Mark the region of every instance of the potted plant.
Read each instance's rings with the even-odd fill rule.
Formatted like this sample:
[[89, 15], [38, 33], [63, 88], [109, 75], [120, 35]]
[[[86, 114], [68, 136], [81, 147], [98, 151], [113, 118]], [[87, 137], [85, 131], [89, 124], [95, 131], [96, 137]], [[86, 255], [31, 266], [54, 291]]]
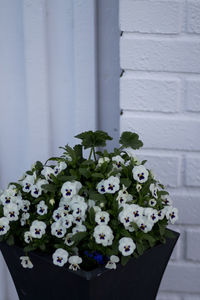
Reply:
[[[121, 146], [110, 153], [101, 148], [106, 146], [106, 141], [112, 139], [108, 134], [102, 131], [88, 131], [75, 136], [81, 140], [81, 144], [76, 145], [72, 148], [68, 145], [61, 147], [65, 152], [59, 157], [53, 157], [47, 160], [45, 165], [38, 161], [24, 175], [20, 180], [9, 184], [7, 189], [0, 195], [0, 247], [12, 276], [20, 299], [114, 299], [123, 299], [131, 296], [131, 299], [155, 299], [163, 273], [179, 235], [167, 229], [168, 222], [173, 223], [178, 219], [178, 210], [172, 206], [172, 201], [164, 187], [145, 166], [146, 161], [141, 162], [132, 154], [132, 150], [138, 149], [143, 145], [136, 133], [128, 132], [123, 132], [119, 141]], [[83, 153], [85, 149], [91, 149], [87, 159]]]

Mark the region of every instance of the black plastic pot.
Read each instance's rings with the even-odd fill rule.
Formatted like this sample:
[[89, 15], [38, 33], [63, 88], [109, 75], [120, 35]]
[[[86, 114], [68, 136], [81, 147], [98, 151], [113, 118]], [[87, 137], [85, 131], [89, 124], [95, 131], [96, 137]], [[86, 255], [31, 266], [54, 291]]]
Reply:
[[155, 300], [162, 277], [174, 247], [179, 237], [179, 233], [173, 231], [175, 238], [167, 240], [166, 244], [158, 245], [147, 251], [137, 259], [132, 258], [125, 267], [118, 265], [116, 270], [110, 270], [103, 268], [99, 268], [92, 271], [78, 271], [76, 272], [68, 270], [68, 267], [58, 267], [53, 264], [51, 256], [41, 255], [33, 252], [29, 255], [34, 267], [33, 269], [24, 269], [21, 265], [19, 257], [24, 255], [23, 250], [15, 246], [9, 246], [5, 243], [0, 243], [0, 248], [8, 267], [12, 277], [20, 300], [61, 300], [122, 300], [126, 299], [141, 300]]

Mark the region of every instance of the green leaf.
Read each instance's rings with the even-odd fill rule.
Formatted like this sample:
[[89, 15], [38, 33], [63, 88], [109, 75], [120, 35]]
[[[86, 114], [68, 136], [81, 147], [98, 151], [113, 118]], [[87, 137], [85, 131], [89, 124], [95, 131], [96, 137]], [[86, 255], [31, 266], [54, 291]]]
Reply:
[[65, 150], [66, 150], [67, 154], [73, 159], [71, 160], [75, 160], [76, 159], [76, 155], [74, 150], [68, 145], [66, 145], [65, 148], [61, 147], [58, 147]]
[[137, 250], [139, 255], [142, 255], [144, 251], [144, 247], [142, 242], [136, 242], [136, 244]]
[[45, 251], [46, 249], [46, 248], [45, 244], [42, 244], [38, 247], [42, 250], [40, 251]]
[[165, 224], [159, 223], [158, 222], [159, 230], [159, 231], [162, 237], [165, 233], [166, 227], [166, 225]]
[[92, 200], [101, 201], [102, 202], [106, 202], [106, 199], [104, 195], [102, 194], [100, 194], [96, 192], [93, 191], [89, 193], [89, 198]]
[[172, 238], [172, 239], [176, 237], [175, 235], [171, 230], [167, 229], [166, 228], [165, 235], [166, 237], [171, 238]]
[[82, 152], [82, 145], [78, 144], [79, 145], [75, 145], [73, 149], [74, 149], [75, 152], [77, 157], [80, 158], [82, 158], [83, 157]]
[[148, 241], [151, 248], [152, 247], [155, 245], [155, 238], [154, 238], [149, 234], [145, 233], [143, 237], [143, 239]]
[[104, 179], [104, 178], [103, 174], [99, 173], [92, 173], [92, 177], [95, 178], [100, 179]]
[[127, 131], [123, 132], [120, 138], [119, 142], [124, 148], [131, 147], [133, 149], [138, 149], [143, 146], [143, 144], [141, 140], [139, 140], [139, 136], [135, 133], [129, 132], [130, 131]]
[[93, 208], [90, 208], [89, 213], [89, 217], [90, 223], [95, 223], [95, 212]]
[[43, 165], [40, 161], [36, 161], [35, 165], [34, 166], [36, 170], [40, 170], [39, 171], [43, 169]]
[[130, 180], [127, 178], [121, 178], [120, 181], [120, 183], [124, 185], [128, 188], [132, 183], [131, 180]]
[[77, 176], [67, 176], [58, 174], [57, 179], [63, 182], [76, 180], [77, 178]]
[[8, 239], [6, 241], [9, 246], [15, 245], [14, 244], [14, 239], [13, 235], [9, 235]]
[[123, 256], [122, 254], [121, 258], [121, 262], [122, 266], [125, 266], [127, 264], [131, 257], [130, 255], [128, 256]]
[[55, 192], [57, 189], [56, 185], [52, 184], [44, 184], [46, 185], [42, 185], [42, 187], [45, 191], [50, 192]]
[[85, 168], [79, 168], [79, 170], [80, 174], [87, 178], [90, 178], [91, 174], [90, 171]]
[[71, 240], [75, 242], [76, 244], [80, 242], [82, 240], [87, 236], [87, 232], [80, 232], [76, 233], [76, 234], [72, 236]]
[[78, 138], [82, 140], [82, 144], [84, 147], [84, 149], [95, 147], [101, 147], [106, 146], [106, 140], [112, 140], [112, 139], [106, 132], [98, 130], [99, 131], [92, 132], [94, 131], [90, 131], [84, 132], [75, 136], [75, 138]]

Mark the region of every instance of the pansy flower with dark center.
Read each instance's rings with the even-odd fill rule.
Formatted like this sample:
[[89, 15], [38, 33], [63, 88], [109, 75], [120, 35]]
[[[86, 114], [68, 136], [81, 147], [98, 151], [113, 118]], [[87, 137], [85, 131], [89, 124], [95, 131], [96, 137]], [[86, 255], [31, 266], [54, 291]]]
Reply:
[[137, 182], [142, 183], [146, 182], [148, 179], [148, 172], [144, 166], [142, 165], [138, 165], [140, 166], [135, 166], [132, 171], [133, 175], [133, 177]]
[[102, 244], [104, 246], [112, 245], [112, 242], [114, 238], [112, 230], [109, 226], [105, 225], [98, 225], [94, 228], [94, 232], [93, 235], [97, 244]]
[[53, 254], [53, 263], [58, 266], [63, 266], [66, 262], [67, 264], [69, 254], [68, 253], [67, 251], [61, 248], [58, 248]]
[[5, 217], [1, 217], [0, 220], [0, 236], [6, 234], [10, 228], [9, 223], [9, 219]]
[[58, 221], [53, 223], [52, 222], [51, 229], [51, 234], [59, 238], [65, 237], [64, 236], [66, 233], [66, 227], [64, 227], [62, 222]]
[[171, 206], [166, 206], [166, 217], [169, 221], [170, 219], [170, 221], [173, 225], [178, 218], [178, 209]]
[[95, 219], [96, 223], [100, 225], [102, 224], [107, 225], [110, 219], [109, 213], [105, 211], [100, 211], [95, 214]]
[[9, 203], [11, 204], [6, 204], [8, 205], [4, 206], [3, 211], [4, 209], [4, 216], [8, 218], [10, 222], [11, 221], [17, 221], [19, 218], [19, 210], [17, 204], [13, 203]]
[[31, 236], [34, 238], [36, 238], [40, 239], [45, 233], [46, 228], [46, 224], [42, 221], [34, 220], [36, 221], [33, 221], [31, 226], [30, 229]]
[[134, 251], [136, 247], [136, 246], [132, 239], [127, 237], [126, 237], [119, 239], [119, 250], [122, 254], [123, 256], [127, 256], [131, 255]]

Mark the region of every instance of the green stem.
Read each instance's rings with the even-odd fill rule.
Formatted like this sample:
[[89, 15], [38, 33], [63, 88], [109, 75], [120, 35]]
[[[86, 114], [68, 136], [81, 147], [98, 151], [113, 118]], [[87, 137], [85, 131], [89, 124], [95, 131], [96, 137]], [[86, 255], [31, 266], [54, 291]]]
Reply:
[[91, 158], [93, 151], [93, 146], [90, 151], [89, 158], [90, 161], [91, 159]]

